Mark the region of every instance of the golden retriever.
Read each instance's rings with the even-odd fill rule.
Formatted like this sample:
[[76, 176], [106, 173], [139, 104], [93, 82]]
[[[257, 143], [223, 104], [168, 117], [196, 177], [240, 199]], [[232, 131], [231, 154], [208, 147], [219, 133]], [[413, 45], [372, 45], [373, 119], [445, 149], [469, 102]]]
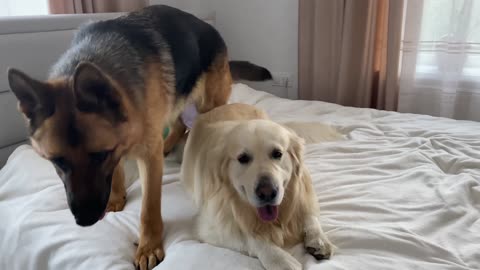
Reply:
[[[186, 189], [192, 196], [199, 209], [195, 230], [200, 240], [210, 244], [235, 250], [257, 257], [267, 270], [292, 269], [302, 269], [302, 264], [284, 249], [303, 242], [307, 251], [318, 259], [328, 258], [332, 255], [333, 246], [327, 238], [320, 225], [318, 218], [319, 210], [310, 175], [302, 161], [304, 140], [286, 125], [301, 130], [302, 124], [281, 125], [269, 120], [264, 112], [252, 106], [244, 104], [231, 104], [218, 107], [198, 117], [185, 146], [182, 165], [181, 177]], [[328, 140], [337, 139], [341, 136], [326, 125], [310, 124], [305, 133], [316, 131], [316, 136], [309, 135], [311, 141], [315, 141], [315, 137]]]

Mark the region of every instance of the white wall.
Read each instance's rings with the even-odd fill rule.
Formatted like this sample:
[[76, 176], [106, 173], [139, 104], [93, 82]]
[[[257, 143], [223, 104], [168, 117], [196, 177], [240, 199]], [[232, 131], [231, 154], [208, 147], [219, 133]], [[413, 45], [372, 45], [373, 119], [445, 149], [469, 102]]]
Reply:
[[231, 59], [240, 60], [247, 60], [268, 68], [274, 75], [290, 76], [289, 81], [290, 87], [283, 87], [273, 86], [272, 82], [254, 83], [247, 83], [258, 89], [268, 91], [282, 97], [297, 98], [298, 42], [298, 0], [151, 0], [151, 4], [167, 4], [182, 9], [203, 14], [214, 12], [216, 19], [216, 26], [226, 41]]

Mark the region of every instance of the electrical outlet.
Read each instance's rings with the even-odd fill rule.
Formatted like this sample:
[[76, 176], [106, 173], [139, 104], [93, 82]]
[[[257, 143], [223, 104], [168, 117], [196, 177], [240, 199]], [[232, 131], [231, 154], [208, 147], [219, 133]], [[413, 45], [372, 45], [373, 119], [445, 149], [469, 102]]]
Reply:
[[291, 78], [291, 73], [277, 72], [275, 72], [273, 73], [272, 74], [273, 79], [272, 86], [286, 87], [285, 88], [289, 87], [290, 82]]

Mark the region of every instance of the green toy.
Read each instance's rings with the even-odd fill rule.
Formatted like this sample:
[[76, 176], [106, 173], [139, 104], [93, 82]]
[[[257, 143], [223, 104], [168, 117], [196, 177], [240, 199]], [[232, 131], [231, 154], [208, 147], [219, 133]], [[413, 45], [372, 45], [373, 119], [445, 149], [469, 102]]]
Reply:
[[168, 135], [170, 130], [168, 126], [164, 128], [163, 133], [163, 139], [166, 139]]

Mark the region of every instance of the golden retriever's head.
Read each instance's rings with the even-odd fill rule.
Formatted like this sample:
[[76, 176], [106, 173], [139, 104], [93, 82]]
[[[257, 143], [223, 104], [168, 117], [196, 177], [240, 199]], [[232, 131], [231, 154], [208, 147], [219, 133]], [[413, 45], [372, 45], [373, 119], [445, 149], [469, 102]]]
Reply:
[[279, 208], [290, 182], [298, 179], [301, 163], [301, 157], [303, 149], [303, 140], [292, 131], [280, 125], [268, 120], [252, 120], [240, 124], [231, 130], [226, 145], [226, 152], [229, 161], [226, 168], [229, 180], [241, 198], [257, 209], [257, 214], [262, 221], [269, 222], [277, 219], [279, 212]]

